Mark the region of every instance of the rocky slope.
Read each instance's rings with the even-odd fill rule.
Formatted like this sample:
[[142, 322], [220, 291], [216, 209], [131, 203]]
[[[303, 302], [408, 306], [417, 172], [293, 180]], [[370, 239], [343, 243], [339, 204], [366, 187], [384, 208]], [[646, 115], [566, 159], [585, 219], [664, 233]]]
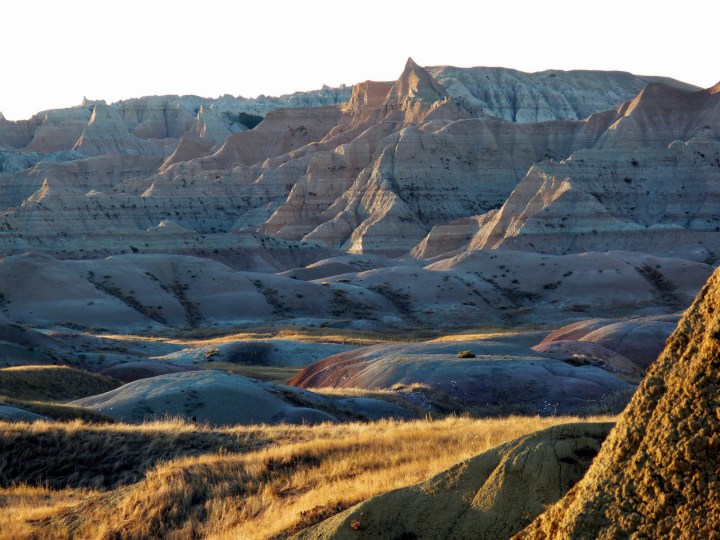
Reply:
[[[437, 256], [443, 236], [450, 238], [449, 248], [477, 250], [502, 246], [525, 250], [558, 253], [621, 249], [678, 255], [698, 260], [715, 259], [720, 217], [717, 213], [720, 174], [720, 95], [712, 90], [688, 92], [653, 82], [635, 98], [612, 112], [593, 116], [586, 120], [586, 129], [594, 132], [600, 126], [603, 130], [594, 143], [571, 153], [566, 159], [545, 161], [533, 165], [498, 211], [477, 218], [438, 227], [415, 251], [416, 256]], [[463, 244], [462, 233], [469, 240]]]
[[[430, 232], [443, 245], [448, 222], [471, 219], [469, 223], [454, 227], [452, 248], [462, 248], [465, 237], [492, 226], [489, 213], [478, 219], [471, 217], [501, 207], [534, 162], [565, 158], [573, 152], [599, 145], [606, 149], [616, 144], [609, 131], [632, 131], [647, 139], [642, 120], [617, 122], [619, 113], [604, 113], [584, 122], [567, 120], [619, 104], [643, 88], [649, 79], [620, 73], [566, 72], [530, 74], [494, 69], [422, 68], [410, 60], [398, 80], [392, 83], [365, 82], [349, 88], [250, 101], [227, 97], [210, 100], [189, 96], [162, 96], [129, 100], [110, 105], [90, 100], [75, 108], [41, 113], [23, 122], [0, 121], [0, 204], [5, 210], [0, 217], [0, 245], [7, 254], [33, 249], [64, 257], [90, 257], [135, 251], [215, 254], [227, 261], [236, 238], [225, 233], [248, 228], [290, 241], [320, 242], [326, 247], [362, 253], [404, 254]], [[512, 111], [513, 120], [552, 117], [563, 121], [526, 124], [507, 122], [506, 101], [521, 105], [526, 112]], [[266, 117], [258, 127], [248, 130], [239, 114], [260, 113]], [[484, 113], [469, 96], [496, 96]], [[671, 140], [675, 137], [674, 116], [658, 128]], [[684, 162], [675, 167], [681, 170], [668, 181], [697, 172]], [[637, 117], [640, 103], [623, 108], [625, 117]], [[415, 250], [419, 257], [438, 254], [438, 246]], [[674, 214], [668, 217], [671, 226], [686, 226]], [[683, 200], [677, 208], [682, 218], [689, 207]], [[681, 128], [689, 136], [705, 126]], [[558, 91], [566, 97], [571, 107], [559, 102]], [[686, 92], [673, 89], [679, 101]], [[712, 219], [701, 212], [697, 219]]]
[[653, 538], [670, 537], [715, 538], [720, 528], [720, 463], [718, 459], [720, 420], [718, 416], [720, 400], [720, 353], [717, 312], [720, 307], [720, 273], [716, 272], [685, 314], [662, 354], [651, 368], [629, 406], [611, 433], [585, 477], [559, 502], [518, 535], [517, 538], [615, 538], [637, 536]]
[[507, 538], [560, 497], [581, 478], [587, 469], [612, 425], [600, 424], [571, 424], [552, 428], [518, 439], [463, 462], [421, 484], [383, 494], [353, 507], [295, 535], [297, 540], [414, 538], [433, 539], [492, 539]]
[[[208, 258], [162, 254], [131, 254], [91, 260], [62, 260], [36, 253], [0, 258], [0, 314], [15, 322], [44, 326], [66, 325], [127, 331], [148, 328], [181, 328], [211, 325], [252, 325], [270, 321], [312, 325], [333, 324], [348, 328], [386, 330], [411, 327], [438, 330], [476, 327], [480, 324], [547, 324], [547, 310], [552, 310], [554, 323], [590, 317], [626, 317], [630, 314], [656, 315], [673, 313], [685, 307], [713, 270], [710, 265], [690, 261], [619, 252], [600, 254], [553, 256], [498, 249], [441, 261], [425, 267], [411, 261], [387, 267], [383, 259], [374, 260], [375, 268], [349, 270], [346, 263], [327, 261], [316, 269], [300, 269], [279, 274], [239, 270]], [[358, 264], [362, 267], [374, 261], [361, 257]]]
[[597, 112], [612, 109], [619, 103], [631, 99], [650, 82], [660, 82], [685, 90], [699, 90], [699, 88], [666, 78], [637, 76], [626, 72], [608, 71], [570, 71], [550, 70], [534, 73], [529, 73], [502, 68], [477, 67], [473, 68], [458, 68], [451, 66], [436, 66], [426, 68], [436, 81], [445, 88], [450, 95], [459, 100], [469, 110], [476, 110], [513, 122], [526, 123], [556, 120], [580, 120]]

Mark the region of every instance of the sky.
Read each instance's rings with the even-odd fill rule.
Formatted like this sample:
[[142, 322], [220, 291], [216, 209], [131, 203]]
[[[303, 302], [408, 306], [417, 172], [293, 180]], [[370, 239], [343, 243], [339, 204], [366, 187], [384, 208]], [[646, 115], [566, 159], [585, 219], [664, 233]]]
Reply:
[[720, 64], [716, 59], [716, 22], [720, 13], [716, 0], [650, 1], [640, 0], [605, 0], [601, 2], [554, 0], [477, 1], [437, 0], [433, 2], [397, 0], [194, 1], [172, 0], [8, 0], [0, 13], [0, 110], [8, 120], [24, 119], [41, 110], [79, 105], [84, 97], [112, 101], [146, 95], [169, 94], [195, 94], [210, 98], [225, 94], [246, 96], [275, 95], [370, 80], [393, 80], [400, 74], [409, 56], [421, 65], [498, 66], [533, 72], [548, 69], [626, 70], [637, 74], [669, 76], [706, 88], [720, 81]]

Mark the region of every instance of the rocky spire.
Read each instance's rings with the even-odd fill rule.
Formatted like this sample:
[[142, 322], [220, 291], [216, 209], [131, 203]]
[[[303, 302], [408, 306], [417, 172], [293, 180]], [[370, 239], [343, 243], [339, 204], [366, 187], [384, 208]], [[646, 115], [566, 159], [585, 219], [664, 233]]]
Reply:
[[402, 103], [409, 99], [418, 100], [425, 102], [429, 105], [446, 97], [446, 92], [432, 77], [425, 69], [416, 64], [412, 58], [408, 58], [403, 72], [393, 86], [388, 94], [387, 101], [390, 103]]

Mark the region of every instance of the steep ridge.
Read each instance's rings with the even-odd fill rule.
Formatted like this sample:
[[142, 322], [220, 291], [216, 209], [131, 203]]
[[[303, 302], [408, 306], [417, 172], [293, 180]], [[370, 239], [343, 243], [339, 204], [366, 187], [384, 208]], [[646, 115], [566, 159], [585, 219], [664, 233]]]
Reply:
[[[487, 116], [475, 118], [447, 95], [425, 70], [409, 59], [404, 71], [391, 87], [382, 103], [370, 111], [364, 106], [379, 103], [379, 95], [387, 86], [362, 84], [343, 111], [345, 116], [320, 146], [342, 141], [341, 146], [313, 156], [306, 174], [296, 183], [287, 199], [259, 230], [288, 239], [318, 240], [330, 246], [358, 253], [379, 251], [396, 254], [409, 250], [436, 224], [467, 216], [499, 206], [532, 163], [548, 156], [564, 156], [573, 149], [594, 141], [603, 131], [580, 123], [522, 126]], [[366, 130], [349, 143], [343, 135], [354, 134], [360, 129]]]
[[[456, 240], [450, 248], [471, 250], [504, 247], [550, 253], [563, 253], [623, 249], [686, 257], [698, 260], [715, 257], [720, 221], [717, 211], [720, 183], [720, 134], [715, 126], [720, 125], [720, 97], [710, 91], [686, 92], [655, 83], [650, 85], [632, 101], [618, 108], [607, 129], [591, 147], [573, 152], [567, 159], [556, 161], [551, 160], [533, 165], [498, 212], [474, 220], [483, 224], [478, 228], [470, 222], [460, 231], [473, 239], [465, 244]], [[426, 245], [453, 231], [440, 227], [415, 252], [416, 256], [437, 255], [438, 248], [428, 252]], [[587, 125], [608, 124], [607, 114], [588, 118]]]
[[632, 99], [650, 82], [661, 82], [683, 90], [699, 90], [699, 88], [667, 78], [637, 76], [626, 72], [610, 71], [572, 71], [550, 70], [534, 73], [526, 73], [511, 69], [487, 67], [459, 68], [451, 66], [434, 66], [426, 68], [435, 80], [454, 98], [460, 101], [467, 110], [478, 111], [513, 122], [528, 123], [555, 120], [580, 120], [600, 111], [614, 109], [621, 102]]
[[716, 271], [681, 320], [659, 359], [654, 363], [630, 404], [604, 444], [598, 456], [586, 475], [568, 494], [515, 538], [624, 538], [634, 536], [653, 538], [687, 537], [694, 538], [715, 538], [720, 528], [720, 463], [717, 458], [720, 445], [720, 419], [718, 415], [720, 400], [720, 351], [717, 314], [720, 307], [720, 272]]

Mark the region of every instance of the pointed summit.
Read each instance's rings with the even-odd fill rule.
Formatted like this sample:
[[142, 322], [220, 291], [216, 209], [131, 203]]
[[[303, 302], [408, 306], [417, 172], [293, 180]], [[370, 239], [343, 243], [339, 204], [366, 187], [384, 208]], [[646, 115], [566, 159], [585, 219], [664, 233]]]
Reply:
[[425, 69], [415, 63], [412, 58], [409, 57], [403, 72], [390, 91], [388, 95], [388, 102], [402, 103], [408, 99], [424, 101], [429, 105], [446, 97], [446, 92], [432, 77]]

